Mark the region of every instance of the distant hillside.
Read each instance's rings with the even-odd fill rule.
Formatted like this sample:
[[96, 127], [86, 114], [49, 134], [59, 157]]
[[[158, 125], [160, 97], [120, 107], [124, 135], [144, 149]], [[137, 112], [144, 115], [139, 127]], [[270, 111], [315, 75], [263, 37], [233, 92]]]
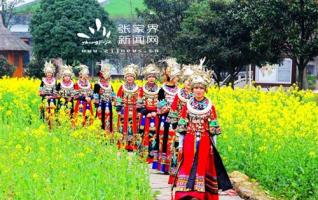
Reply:
[[104, 5], [105, 10], [109, 13], [111, 17], [116, 18], [120, 17], [127, 18], [136, 17], [136, 8], [141, 9], [145, 9], [144, 0], [131, 0], [131, 4], [130, 5], [130, 0], [109, 0], [109, 2]]
[[36, 9], [38, 9], [40, 5], [39, 0], [20, 6], [15, 9], [15, 12], [19, 14], [30, 14], [36, 11]]
[[[109, 14], [111, 18], [135, 18], [136, 16], [136, 8], [140, 9], [144, 9], [145, 5], [143, 4], [143, 0], [109, 0], [105, 2], [107, 3], [101, 3], [104, 8]], [[40, 4], [38, 0], [35, 1], [21, 6], [17, 8], [16, 9], [16, 13], [23, 14], [31, 14], [36, 11], [39, 7]]]

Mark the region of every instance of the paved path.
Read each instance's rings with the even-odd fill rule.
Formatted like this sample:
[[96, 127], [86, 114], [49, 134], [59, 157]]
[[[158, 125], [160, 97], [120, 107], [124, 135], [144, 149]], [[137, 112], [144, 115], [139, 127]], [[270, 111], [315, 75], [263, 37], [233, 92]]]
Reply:
[[[168, 175], [164, 175], [159, 173], [158, 171], [150, 169], [150, 178], [151, 186], [153, 190], [156, 195], [156, 200], [170, 200], [171, 198], [171, 186], [167, 183], [168, 181]], [[220, 196], [220, 200], [242, 200], [240, 197], [236, 196], [222, 196], [224, 195]]]

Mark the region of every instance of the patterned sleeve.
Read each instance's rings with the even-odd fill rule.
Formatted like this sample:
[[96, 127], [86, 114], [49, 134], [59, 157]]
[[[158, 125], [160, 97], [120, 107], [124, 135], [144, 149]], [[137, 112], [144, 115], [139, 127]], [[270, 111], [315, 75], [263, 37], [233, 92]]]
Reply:
[[117, 93], [116, 102], [116, 106], [119, 107], [123, 106], [123, 87], [121, 86], [118, 91]]
[[71, 93], [72, 98], [76, 99], [75, 98], [76, 92], [75, 87], [75, 83], [73, 86], [72, 95]]
[[187, 105], [184, 105], [182, 108], [180, 118], [178, 122], [177, 131], [179, 134], [184, 135], [186, 134], [187, 130], [188, 122], [187, 109]]
[[146, 115], [147, 114], [146, 105], [144, 94], [144, 91], [142, 87], [140, 87], [137, 99], [137, 111], [143, 115]]
[[82, 100], [80, 99], [81, 97], [80, 96], [78, 83], [77, 82], [74, 86], [74, 99], [78, 100]]
[[171, 106], [168, 116], [168, 120], [167, 118], [168, 122], [170, 122], [172, 124], [178, 123], [179, 114], [178, 111], [178, 105], [180, 102], [179, 103], [179, 99], [178, 95], [175, 95], [175, 97], [171, 105]]
[[212, 135], [217, 135], [221, 134], [221, 132], [219, 128], [219, 123], [218, 125], [216, 110], [214, 105], [212, 105], [211, 110], [211, 115], [209, 121], [209, 130]]
[[144, 94], [143, 89], [144, 88], [140, 87], [138, 92], [137, 101], [137, 108], [140, 109], [144, 107], [143, 92]]

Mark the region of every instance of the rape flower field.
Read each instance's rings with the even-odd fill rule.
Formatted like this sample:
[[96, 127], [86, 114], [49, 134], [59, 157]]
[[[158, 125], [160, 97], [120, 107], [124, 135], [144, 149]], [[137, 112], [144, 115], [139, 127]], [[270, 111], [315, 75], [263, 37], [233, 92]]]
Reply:
[[222, 134], [218, 139], [218, 148], [229, 171], [238, 170], [257, 180], [264, 188], [268, 190], [279, 199], [318, 199], [318, 97], [311, 92], [297, 91], [297, 88], [291, 89], [285, 92], [281, 89], [274, 92], [263, 92], [259, 88], [245, 89], [239, 89], [221, 88], [223, 89], [212, 88], [209, 92], [209, 96], [216, 105], [219, 118], [219, 122], [222, 128]]
[[40, 99], [37, 95], [40, 80], [16, 79], [1, 79], [0, 84], [0, 188], [0, 199], [115, 199], [124, 200], [129, 199], [134, 200], [153, 199], [149, 181], [148, 166], [139, 160], [137, 156], [131, 156], [123, 151], [118, 151], [116, 145], [111, 145], [101, 137], [100, 125], [97, 119], [91, 127], [72, 129], [70, 121], [66, 116], [60, 121], [60, 125], [49, 131], [47, 125], [40, 120], [39, 111]]
[[[111, 145], [101, 134], [99, 121], [95, 120], [93, 125], [89, 127], [72, 129], [69, 120], [62, 114], [58, 117], [63, 119], [51, 130], [39, 119], [39, 111], [40, 99], [37, 95], [40, 80], [4, 78], [0, 80], [0, 199], [143, 199], [153, 199], [149, 182], [148, 166], [139, 160], [137, 156], [129, 156], [125, 151], [118, 151], [115, 145]], [[311, 92], [297, 91], [297, 88], [286, 91], [265, 92], [257, 88], [236, 89], [211, 87], [208, 94], [216, 107], [223, 134], [218, 139], [218, 148], [229, 171], [236, 170], [242, 171], [260, 183], [263, 188], [279, 199], [318, 199], [318, 97]], [[120, 81], [114, 81], [113, 86], [116, 91], [120, 85]]]

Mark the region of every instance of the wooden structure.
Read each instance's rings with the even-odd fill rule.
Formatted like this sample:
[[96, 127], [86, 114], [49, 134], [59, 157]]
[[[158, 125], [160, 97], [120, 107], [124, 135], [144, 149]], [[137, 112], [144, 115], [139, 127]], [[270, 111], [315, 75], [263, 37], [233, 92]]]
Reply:
[[24, 62], [23, 61], [23, 56], [24, 54], [29, 52], [30, 48], [30, 46], [20, 39], [13, 34], [4, 26], [1, 14], [0, 15], [0, 55], [4, 56], [7, 60], [8, 63], [17, 67], [16, 70], [13, 75], [15, 77], [22, 77], [23, 75], [23, 70], [24, 72], [23, 66]]

